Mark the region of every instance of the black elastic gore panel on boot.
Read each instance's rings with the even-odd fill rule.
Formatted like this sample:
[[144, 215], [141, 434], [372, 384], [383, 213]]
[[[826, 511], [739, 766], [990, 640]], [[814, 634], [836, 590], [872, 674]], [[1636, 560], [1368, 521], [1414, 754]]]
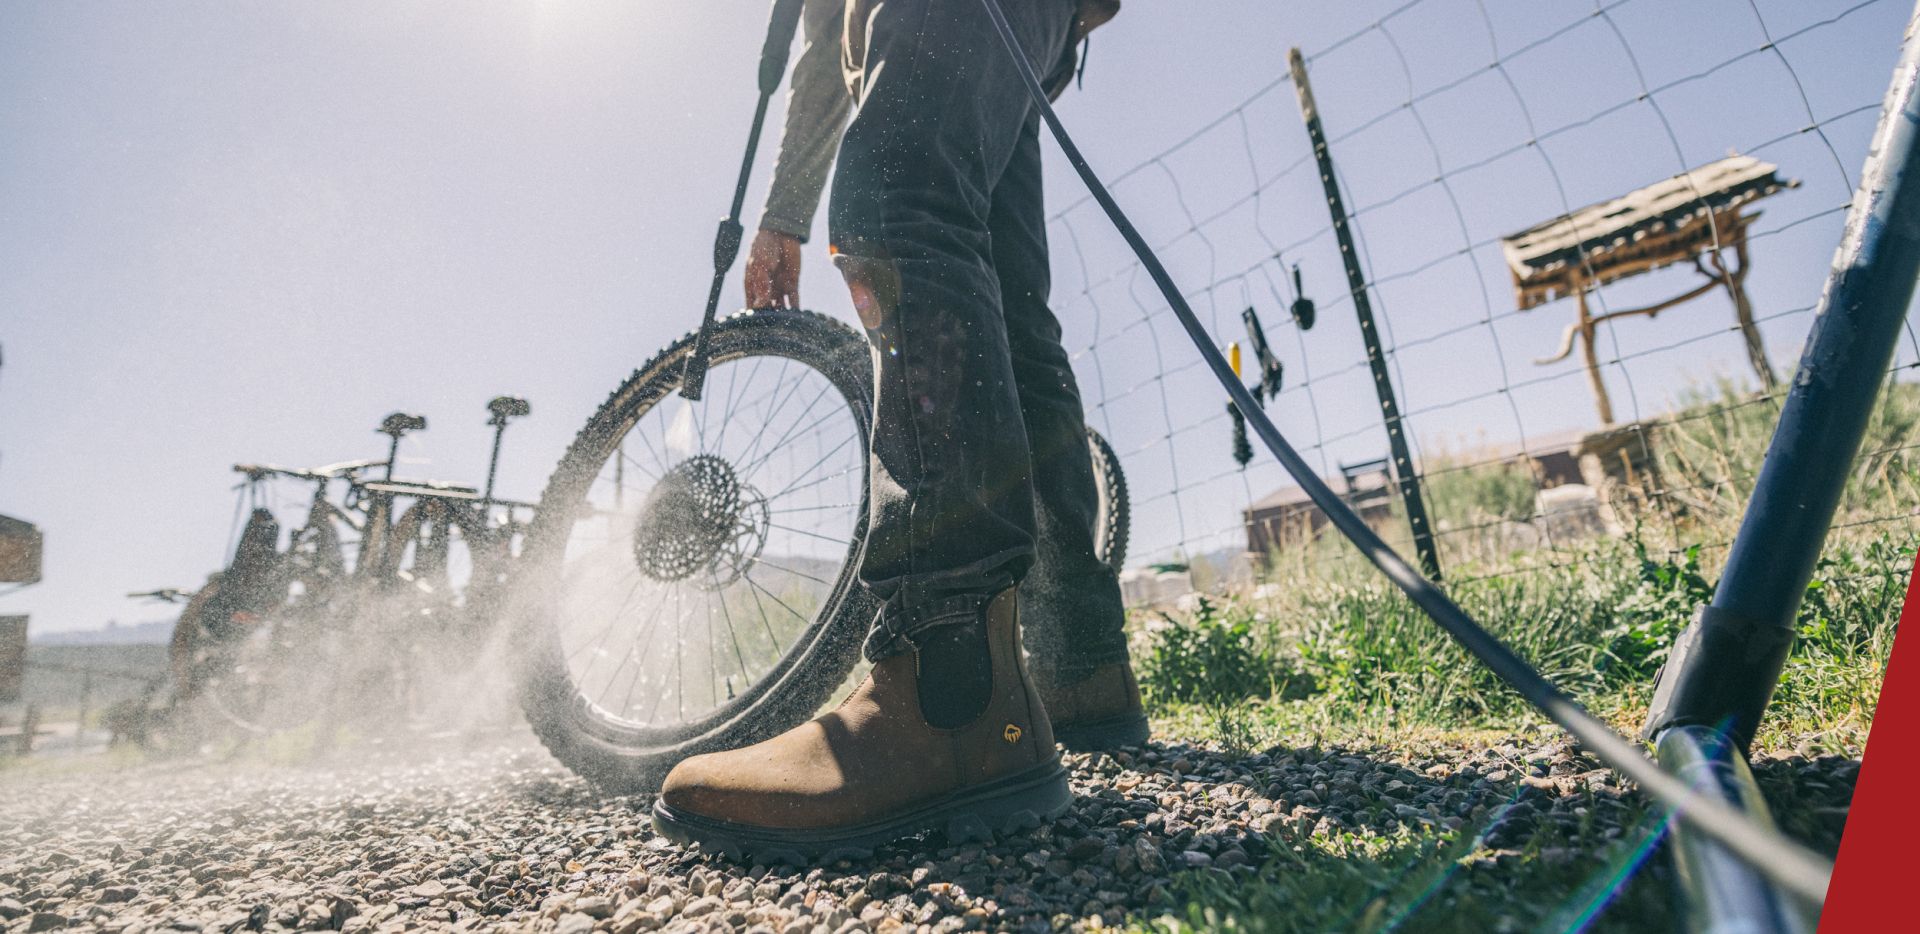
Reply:
[[977, 622], [941, 626], [923, 635], [918, 653], [918, 698], [926, 721], [936, 729], [955, 729], [972, 722], [983, 713], [989, 701], [993, 682], [992, 664], [983, 623]]

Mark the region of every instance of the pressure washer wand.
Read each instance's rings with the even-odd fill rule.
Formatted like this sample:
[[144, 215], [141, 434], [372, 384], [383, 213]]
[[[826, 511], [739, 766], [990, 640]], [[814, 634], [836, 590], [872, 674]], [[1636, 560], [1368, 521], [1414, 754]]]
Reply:
[[759, 70], [759, 97], [733, 195], [729, 215], [719, 223], [713, 247], [713, 276], [701, 326], [683, 372], [681, 395], [688, 400], [700, 399], [708, 367], [708, 344], [725, 278], [737, 258], [744, 234], [740, 217], [771, 97], [778, 89], [785, 73], [790, 49], [803, 9], [802, 0], [773, 0], [768, 34], [761, 54]]

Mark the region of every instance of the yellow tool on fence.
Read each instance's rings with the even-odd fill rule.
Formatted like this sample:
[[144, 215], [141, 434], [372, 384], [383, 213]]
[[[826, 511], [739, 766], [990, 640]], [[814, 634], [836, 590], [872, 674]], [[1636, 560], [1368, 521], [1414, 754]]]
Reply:
[[[1244, 469], [1252, 458], [1252, 451], [1246, 431], [1245, 417], [1234, 402], [1228, 401], [1227, 409], [1233, 425], [1233, 458]], [[1236, 378], [1242, 375], [1241, 350], [1238, 342], [1230, 342], [1227, 349], [1228, 362]]]

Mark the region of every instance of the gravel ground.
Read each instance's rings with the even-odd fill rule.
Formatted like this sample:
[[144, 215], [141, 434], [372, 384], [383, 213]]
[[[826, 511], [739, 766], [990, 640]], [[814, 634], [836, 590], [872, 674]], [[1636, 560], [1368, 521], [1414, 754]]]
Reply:
[[[1471, 861], [1496, 866], [1506, 857], [1571, 859], [1541, 844], [1557, 828], [1618, 837], [1640, 812], [1612, 775], [1558, 743], [1517, 741], [1469, 750], [1440, 744], [1411, 754], [1331, 749], [1283, 751], [1237, 759], [1176, 743], [1070, 760], [1078, 800], [1071, 814], [1049, 827], [984, 846], [945, 847], [939, 840], [883, 851], [869, 864], [794, 868], [729, 864], [674, 847], [649, 832], [646, 798], [604, 798], [517, 736], [462, 747], [352, 750], [352, 761], [302, 766], [157, 762], [129, 766], [0, 770], [0, 929], [31, 933], [72, 926], [108, 931], [519, 929], [559, 932], [732, 929], [842, 932], [855, 930], [1088, 927], [1156, 916], [1174, 904], [1177, 874], [1229, 882], [1252, 874], [1281, 847], [1313, 846], [1323, 837], [1466, 828], [1482, 838]], [[1794, 758], [1766, 763], [1760, 771], [1771, 792], [1794, 802], [1797, 831], [1830, 852], [1837, 841], [1857, 764], [1842, 758]]]

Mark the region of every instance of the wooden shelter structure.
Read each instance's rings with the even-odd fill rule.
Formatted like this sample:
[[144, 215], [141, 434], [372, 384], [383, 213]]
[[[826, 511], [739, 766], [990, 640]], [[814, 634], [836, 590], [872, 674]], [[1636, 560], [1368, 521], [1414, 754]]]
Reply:
[[41, 578], [43, 535], [33, 524], [0, 514], [0, 584], [26, 584], [39, 582]]
[[[1576, 300], [1576, 320], [1567, 326], [1556, 354], [1535, 362], [1550, 365], [1580, 349], [1603, 424], [1615, 423], [1594, 340], [1599, 322], [1638, 315], [1652, 316], [1721, 287], [1728, 291], [1754, 372], [1769, 389], [1776, 383], [1743, 283], [1749, 268], [1747, 230], [1760, 213], [1743, 213], [1747, 204], [1799, 183], [1779, 178], [1777, 166], [1747, 156], [1733, 155], [1610, 200], [1583, 207], [1502, 239], [1503, 253], [1511, 271], [1519, 310], [1525, 311], [1571, 294]], [[1706, 281], [1679, 295], [1648, 306], [1594, 314], [1588, 305], [1588, 292], [1602, 285], [1683, 262], [1691, 262]]]

